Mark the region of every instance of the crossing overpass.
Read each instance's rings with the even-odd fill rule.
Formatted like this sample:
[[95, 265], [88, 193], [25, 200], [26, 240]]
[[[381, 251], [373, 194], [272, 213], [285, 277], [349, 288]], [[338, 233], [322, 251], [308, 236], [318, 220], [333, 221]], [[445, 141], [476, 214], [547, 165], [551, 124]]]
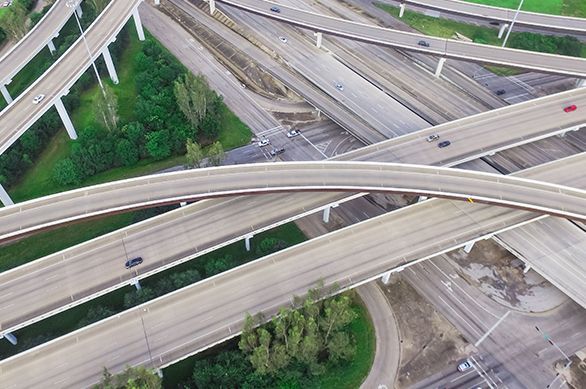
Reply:
[[[274, 314], [279, 307], [290, 304], [291, 295], [302, 295], [322, 279], [326, 285], [338, 284], [343, 288], [350, 288], [371, 280], [392, 269], [399, 271], [411, 264], [463, 246], [470, 241], [487, 238], [495, 234], [540, 218], [536, 213], [472, 203], [433, 199], [357, 224], [268, 256], [205, 280], [99, 322], [0, 362], [0, 385], [4, 388], [35, 387], [73, 387], [88, 386], [99, 380], [102, 366], [116, 373], [128, 365], [141, 364], [154, 367], [163, 367], [238, 334], [241, 328], [245, 312], [255, 313], [261, 311], [268, 315]], [[578, 155], [521, 172], [515, 176], [535, 180], [551, 181], [561, 185], [586, 188], [586, 178], [581, 172], [584, 155]], [[559, 174], [573, 170], [573, 175]]]
[[[399, 31], [355, 22], [327, 16], [282, 5], [264, 0], [214, 0], [246, 11], [315, 31], [370, 43], [438, 55], [444, 58], [449, 58], [523, 68], [541, 72], [567, 75], [575, 77], [586, 78], [586, 59], [582, 58], [556, 55], [478, 44]], [[274, 5], [281, 10], [277, 13], [270, 10]], [[423, 40], [430, 46], [423, 46], [418, 43]]]

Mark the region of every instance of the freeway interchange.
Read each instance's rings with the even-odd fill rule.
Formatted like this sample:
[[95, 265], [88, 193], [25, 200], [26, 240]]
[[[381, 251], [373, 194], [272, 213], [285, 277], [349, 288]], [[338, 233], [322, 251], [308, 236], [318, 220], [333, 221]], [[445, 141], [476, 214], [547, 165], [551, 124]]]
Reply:
[[[231, 195], [239, 197], [204, 201], [0, 274], [0, 289], [18, 295], [0, 302], [1, 315], [0, 330], [3, 335], [137, 280], [263, 230], [363, 195], [350, 196], [341, 192], [394, 192], [463, 199], [463, 203], [434, 199], [374, 218], [272, 255], [198, 283], [0, 362], [1, 387], [86, 386], [98, 380], [99, 371], [90, 368], [101, 364], [119, 372], [126, 364], [143, 364], [161, 368], [239, 333], [245, 311], [273, 313], [295, 294], [303, 294], [320, 279], [351, 288], [439, 254], [546, 218], [541, 212], [585, 221], [583, 158], [580, 154], [507, 176], [445, 168], [540, 139], [578, 129], [586, 120], [584, 109], [568, 115], [561, 109], [569, 104], [586, 105], [586, 89], [582, 88], [450, 122], [368, 146], [326, 162], [243, 165], [146, 177], [53, 195], [0, 209], [0, 239], [7, 240], [89, 217], [155, 205]], [[107, 13], [102, 14], [87, 37], [99, 26], [112, 33], [90, 42], [97, 56], [128, 19], [138, 3], [113, 1]], [[47, 72], [70, 71], [70, 61], [80, 69], [60, 78], [57, 85], [45, 74], [39, 82], [56, 93], [50, 96], [58, 98], [90, 64], [79, 51], [79, 40], [71, 53]], [[27, 112], [27, 118], [1, 143], [4, 151], [53, 101], [33, 112], [20, 108], [36, 92], [35, 85], [0, 114], [0, 123], [15, 123], [11, 116]], [[131, 235], [138, 255], [147, 250], [154, 259], [140, 274], [123, 271], [119, 243]], [[165, 234], [186, 228], [197, 236], [210, 233], [195, 247], [185, 235], [182, 245], [173, 242], [173, 249], [166, 247]], [[71, 283], [65, 295], [58, 287], [51, 298], [40, 298], [48, 289], [35, 289], [35, 276], [57, 277], [52, 284]], [[75, 257], [87, 254], [111, 258], [105, 273], [101, 265], [87, 269], [76, 268]], [[284, 8], [296, 18], [293, 23], [340, 35], [347, 34], [310, 23], [307, 12]], [[452, 147], [442, 151], [424, 138], [438, 132], [453, 142]], [[254, 213], [252, 193], [262, 194], [266, 215]], [[560, 61], [564, 73], [584, 76], [571, 62]], [[219, 215], [240, 221], [225, 230]], [[267, 194], [299, 191], [335, 192], [315, 194]], [[223, 1], [249, 10], [249, 1]], [[218, 219], [216, 227], [196, 221], [200, 218]], [[240, 296], [233, 298], [234, 285], [246, 285]], [[518, 211], [474, 202], [514, 206]], [[356, 31], [352, 37], [368, 41], [361, 32]], [[150, 347], [146, 354], [144, 338], [148, 332]], [[475, 59], [472, 48], [467, 48], [466, 57]], [[183, 306], [197, 306], [198, 310], [187, 312]], [[16, 301], [22, 310], [7, 309]], [[447, 167], [429, 167], [404, 164], [413, 163]], [[396, 47], [401, 38], [389, 38]]]

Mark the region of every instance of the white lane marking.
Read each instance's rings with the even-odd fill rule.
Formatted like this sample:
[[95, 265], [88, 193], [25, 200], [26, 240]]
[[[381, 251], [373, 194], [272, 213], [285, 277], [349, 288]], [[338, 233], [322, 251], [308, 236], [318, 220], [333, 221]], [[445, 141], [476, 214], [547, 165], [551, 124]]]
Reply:
[[315, 149], [325, 158], [328, 158], [328, 156], [318, 148], [302, 133], [299, 135], [306, 141]]
[[476, 335], [483, 335], [465, 319], [449, 304], [440, 296], [437, 297], [446, 305], [446, 306], [452, 310], [455, 315], [459, 318], [469, 327], [472, 332], [476, 333]]

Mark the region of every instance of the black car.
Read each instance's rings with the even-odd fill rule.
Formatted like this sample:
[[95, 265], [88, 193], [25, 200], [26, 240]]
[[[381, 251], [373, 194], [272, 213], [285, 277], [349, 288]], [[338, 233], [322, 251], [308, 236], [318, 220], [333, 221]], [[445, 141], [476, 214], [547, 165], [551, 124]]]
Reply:
[[270, 8], [271, 11], [276, 13], [280, 13], [281, 12], [280, 8], [279, 8], [275, 6], [274, 6]]
[[448, 140], [444, 140], [446, 141], [439, 142], [438, 145], [439, 148], [444, 148], [450, 145], [452, 143]]
[[285, 152], [285, 148], [275, 148], [271, 150], [270, 154], [273, 156], [275, 156], [281, 154]]
[[127, 261], [126, 260], [125, 266], [128, 270], [129, 269], [142, 263], [143, 263], [143, 261], [142, 257], [136, 257]]
[[421, 40], [418, 43], [418, 45], [425, 47], [430, 47], [430, 45], [427, 41]]
[[503, 89], [498, 90], [496, 91], [496, 95], [501, 96], [499, 95], [503, 95], [507, 92]]

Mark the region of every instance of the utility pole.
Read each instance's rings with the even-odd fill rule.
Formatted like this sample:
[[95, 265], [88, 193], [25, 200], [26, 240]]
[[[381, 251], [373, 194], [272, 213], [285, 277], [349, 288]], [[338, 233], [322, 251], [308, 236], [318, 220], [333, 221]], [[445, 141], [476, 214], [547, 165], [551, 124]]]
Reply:
[[510, 27], [509, 27], [506, 35], [502, 45], [503, 49], [505, 47], [510, 34], [514, 26], [515, 22], [517, 18], [521, 8], [524, 1], [525, 0], [521, 0], [516, 12], [511, 23]]

